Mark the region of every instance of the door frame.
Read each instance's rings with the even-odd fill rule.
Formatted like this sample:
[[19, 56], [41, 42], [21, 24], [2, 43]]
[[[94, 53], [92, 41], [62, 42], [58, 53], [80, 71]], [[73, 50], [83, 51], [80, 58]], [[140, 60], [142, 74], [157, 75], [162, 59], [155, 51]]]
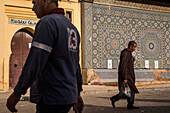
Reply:
[[12, 52], [12, 42], [14, 37], [16, 33], [20, 32], [24, 32], [31, 36], [33, 40], [34, 30], [33, 29], [26, 27], [27, 28], [23, 28], [17, 31], [13, 36], [11, 40], [10, 49], [11, 47], [11, 53], [9, 57], [9, 88], [14, 88], [12, 85], [11, 77], [12, 79], [11, 71], [12, 67], [11, 69], [11, 57], [13, 53]]

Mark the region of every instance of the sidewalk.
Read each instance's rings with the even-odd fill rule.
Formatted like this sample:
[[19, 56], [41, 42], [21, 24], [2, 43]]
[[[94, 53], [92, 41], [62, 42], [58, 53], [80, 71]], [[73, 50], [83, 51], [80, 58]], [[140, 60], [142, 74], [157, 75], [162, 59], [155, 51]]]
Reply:
[[[117, 108], [113, 109], [111, 103], [109, 99], [114, 94], [118, 93], [118, 89], [117, 86], [110, 86], [92, 85], [83, 85], [83, 91], [81, 94], [85, 103], [85, 108], [83, 113], [132, 113], [132, 111], [126, 109], [126, 100], [122, 100], [116, 103], [116, 107]], [[157, 85], [153, 85], [137, 86], [140, 92], [137, 96], [135, 103], [136, 106], [140, 106], [140, 109], [138, 110], [133, 110], [133, 113], [169, 113], [170, 109], [170, 94], [169, 96], [170, 90], [170, 84], [161, 84]], [[35, 113], [36, 106], [33, 104], [27, 101], [22, 101], [18, 103], [17, 107], [19, 111], [18, 113]], [[1, 109], [0, 113], [7, 113], [9, 112], [6, 107], [6, 103], [7, 99], [12, 92], [14, 90], [11, 90], [7, 92], [0, 92], [0, 109]], [[69, 113], [74, 113], [72, 109]], [[26, 95], [22, 96], [25, 97], [30, 98]]]
[[[96, 85], [83, 85], [83, 89], [82, 94], [94, 93], [107, 92], [105, 93], [110, 92], [118, 92], [118, 86], [112, 86]], [[149, 85], [137, 86], [137, 87], [139, 91], [154, 90], [165, 90], [170, 89], [170, 84], [158, 84], [156, 85]], [[0, 98], [5, 97], [7, 96], [13, 92], [13, 90], [10, 90], [6, 92], [2, 91], [0, 91]], [[24, 97], [28, 97], [29, 95], [29, 91], [28, 89], [27, 94], [24, 95]]]
[[[118, 92], [118, 86], [109, 86], [95, 85], [83, 85], [83, 89], [82, 93], [85, 94], [89, 93], [93, 93], [108, 92], [113, 91]], [[151, 85], [137, 86], [137, 87], [139, 91], [143, 91], [146, 90], [144, 91], [149, 90], [165, 90], [170, 89], [170, 84], [159, 84], [155, 85]]]

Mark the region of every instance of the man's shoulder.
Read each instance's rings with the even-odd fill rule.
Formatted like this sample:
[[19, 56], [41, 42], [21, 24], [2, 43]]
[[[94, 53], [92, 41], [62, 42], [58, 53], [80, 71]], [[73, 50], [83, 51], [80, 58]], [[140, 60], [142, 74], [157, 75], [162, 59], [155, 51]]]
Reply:
[[64, 15], [58, 14], [52, 14], [44, 16], [39, 20], [41, 21], [48, 22], [53, 21], [62, 20], [66, 17]]
[[52, 26], [57, 26], [55, 25], [60, 26], [57, 24], [62, 24], [62, 20], [64, 20], [64, 16], [60, 14], [61, 15], [55, 14], [50, 14], [52, 15], [47, 15], [43, 17], [39, 20], [38, 25], [40, 25], [44, 24]]
[[128, 49], [126, 47], [125, 49], [120, 52], [123, 53], [128, 52]]
[[121, 51], [121, 55], [126, 56], [130, 54], [129, 50], [126, 48], [125, 49]]

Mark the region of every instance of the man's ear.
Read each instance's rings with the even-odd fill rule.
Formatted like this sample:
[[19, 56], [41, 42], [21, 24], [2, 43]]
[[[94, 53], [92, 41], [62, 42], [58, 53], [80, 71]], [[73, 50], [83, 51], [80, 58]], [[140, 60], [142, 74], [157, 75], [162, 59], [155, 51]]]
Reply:
[[47, 9], [47, 7], [49, 0], [44, 0], [45, 9], [46, 7]]
[[134, 48], [132, 47], [134, 46], [130, 45], [130, 49]]

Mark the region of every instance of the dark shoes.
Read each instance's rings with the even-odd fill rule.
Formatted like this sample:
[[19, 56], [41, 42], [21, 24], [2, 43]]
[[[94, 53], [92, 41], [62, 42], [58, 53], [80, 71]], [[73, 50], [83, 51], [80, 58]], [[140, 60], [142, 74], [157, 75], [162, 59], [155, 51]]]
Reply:
[[133, 106], [127, 106], [127, 108], [128, 110], [133, 109], [139, 109], [139, 107]]
[[[127, 109], [129, 110], [134, 109], [138, 109], [140, 108], [132, 105], [127, 105]], [[114, 98], [114, 96], [110, 98], [113, 108], [115, 108], [115, 104], [116, 100]]]
[[115, 108], [115, 102], [116, 102], [113, 98], [112, 96], [110, 99], [112, 103], [113, 108]]

